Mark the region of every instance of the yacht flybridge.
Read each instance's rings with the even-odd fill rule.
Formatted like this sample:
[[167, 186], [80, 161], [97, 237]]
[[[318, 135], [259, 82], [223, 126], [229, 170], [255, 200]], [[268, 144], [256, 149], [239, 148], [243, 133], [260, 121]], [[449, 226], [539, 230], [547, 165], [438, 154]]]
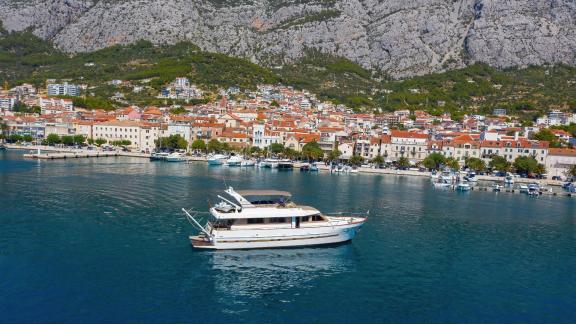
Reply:
[[290, 192], [271, 190], [242, 190], [236, 191], [231, 186], [224, 192], [230, 197], [217, 196], [222, 200], [217, 204], [209, 209], [211, 219], [203, 226], [198, 222], [197, 217], [201, 212], [182, 209], [189, 221], [201, 232], [197, 236], [190, 236], [191, 243], [196, 248], [209, 249], [248, 249], [305, 246], [340, 243], [353, 239], [360, 228], [367, 220], [367, 215], [351, 215], [343, 216], [343, 212], [334, 217], [322, 213], [313, 207], [298, 205], [291, 201], [291, 196]]

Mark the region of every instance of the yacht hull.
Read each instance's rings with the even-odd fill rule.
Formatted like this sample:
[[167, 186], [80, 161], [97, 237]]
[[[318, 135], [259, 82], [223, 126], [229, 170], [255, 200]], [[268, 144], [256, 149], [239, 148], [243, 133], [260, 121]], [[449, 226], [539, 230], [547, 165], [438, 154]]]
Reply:
[[335, 244], [352, 240], [366, 220], [362, 220], [351, 224], [343, 225], [277, 230], [274, 230], [272, 234], [270, 230], [256, 230], [218, 231], [215, 239], [211, 242], [203, 236], [191, 236], [190, 239], [193, 246], [200, 249], [228, 250], [237, 249], [261, 249], [311, 246]]

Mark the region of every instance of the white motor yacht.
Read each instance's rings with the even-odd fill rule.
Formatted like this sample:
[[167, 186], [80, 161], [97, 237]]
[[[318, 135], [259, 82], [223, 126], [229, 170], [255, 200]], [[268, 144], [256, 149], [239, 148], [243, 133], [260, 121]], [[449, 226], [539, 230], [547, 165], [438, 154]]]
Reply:
[[196, 218], [201, 212], [192, 212], [182, 209], [190, 222], [201, 232], [197, 235], [189, 237], [194, 248], [209, 249], [243, 249], [289, 247], [318, 245], [339, 243], [353, 239], [358, 231], [367, 219], [367, 214], [363, 216], [339, 213], [338, 216], [329, 216], [310, 206], [297, 205], [290, 200], [291, 194], [285, 191], [267, 190], [246, 190], [236, 191], [231, 187], [226, 190], [227, 198], [220, 196], [221, 202], [210, 208], [209, 213], [211, 218], [203, 227]]
[[505, 178], [504, 183], [507, 185], [513, 185], [514, 183], [514, 179], [512, 175], [507, 175]]
[[231, 157], [226, 161], [226, 165], [230, 167], [241, 166], [242, 162], [243, 162], [243, 158], [239, 156], [236, 155]]
[[470, 184], [464, 182], [460, 182], [456, 187], [456, 190], [459, 191], [470, 191], [471, 189], [471, 188]]
[[164, 159], [168, 162], [183, 162], [187, 160], [185, 154], [175, 152], [170, 154]]
[[211, 165], [222, 165], [227, 160], [227, 156], [220, 154], [215, 154], [208, 158], [208, 164]]

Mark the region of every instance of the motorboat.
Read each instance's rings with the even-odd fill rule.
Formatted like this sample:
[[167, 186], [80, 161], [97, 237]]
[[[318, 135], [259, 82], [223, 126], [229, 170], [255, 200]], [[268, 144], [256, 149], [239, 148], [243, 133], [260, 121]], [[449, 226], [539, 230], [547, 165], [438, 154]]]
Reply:
[[527, 193], [529, 189], [527, 185], [520, 185], [519, 188], [519, 192], [522, 193]]
[[350, 167], [350, 171], [348, 172], [353, 173], [358, 173], [359, 171], [357, 167]]
[[7, 150], [7, 148], [4, 144], [0, 144], [0, 151]]
[[470, 191], [471, 189], [471, 187], [469, 183], [461, 182], [456, 185], [456, 190], [459, 191], [465, 192], [466, 191]]
[[230, 167], [234, 167], [241, 166], [243, 161], [243, 158], [237, 155], [231, 157], [226, 161], [226, 165]]
[[183, 162], [187, 160], [185, 154], [175, 152], [170, 154], [164, 159], [168, 162]]
[[219, 154], [215, 154], [210, 157], [207, 159], [209, 165], [221, 165], [225, 163], [227, 159], [227, 156], [225, 155]]
[[165, 152], [153, 152], [150, 156], [150, 161], [165, 161], [166, 159], [170, 154], [171, 153]]
[[477, 182], [478, 180], [478, 179], [475, 172], [469, 172], [463, 177], [465, 181], [470, 182]]
[[279, 166], [279, 159], [269, 158], [261, 162], [260, 165], [261, 168], [268, 168], [277, 169]]
[[456, 180], [458, 176], [450, 170], [445, 170], [440, 174], [439, 179], [442, 179], [440, 180], [445, 181], [452, 182]]
[[291, 170], [293, 170], [293, 163], [291, 160], [287, 159], [283, 159], [278, 161], [278, 169]]
[[317, 163], [316, 164], [315, 162], [311, 164], [310, 167], [309, 171], [314, 172], [320, 171], [319, 170]]
[[241, 167], [254, 167], [256, 165], [256, 161], [252, 159], [244, 159], [241, 163]]
[[300, 171], [306, 172], [310, 171], [310, 167], [311, 167], [310, 163], [304, 162], [300, 164]]
[[432, 183], [434, 187], [434, 188], [441, 189], [447, 189], [452, 187], [452, 186], [451, 182], [447, 181], [448, 180], [443, 180], [439, 179], [438, 181], [433, 181]]
[[540, 193], [541, 188], [540, 187], [537, 183], [532, 183], [528, 185], [528, 192], [526, 192], [530, 195], [539, 195]]
[[310, 246], [340, 243], [352, 240], [367, 220], [368, 212], [364, 215], [349, 213], [325, 214], [313, 207], [300, 205], [292, 202], [290, 192], [271, 190], [235, 190], [230, 187], [224, 191], [227, 197], [217, 196], [222, 200], [208, 210], [209, 220], [202, 226], [197, 218], [202, 212], [196, 211], [182, 210], [189, 221], [200, 233], [189, 237], [193, 247], [201, 249], [244, 249]]
[[497, 184], [493, 184], [492, 187], [492, 191], [496, 192], [500, 192], [502, 190], [503, 186], [499, 184], [495, 183]]
[[504, 183], [507, 185], [513, 185], [514, 183], [514, 179], [512, 175], [507, 175], [504, 180]]

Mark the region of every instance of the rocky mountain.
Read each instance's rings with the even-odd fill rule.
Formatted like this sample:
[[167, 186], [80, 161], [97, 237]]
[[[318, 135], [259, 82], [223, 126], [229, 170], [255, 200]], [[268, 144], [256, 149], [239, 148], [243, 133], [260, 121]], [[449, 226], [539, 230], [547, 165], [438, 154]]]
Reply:
[[130, 44], [142, 38], [160, 44], [189, 40], [204, 49], [247, 58], [268, 65], [277, 65], [301, 58], [310, 48], [348, 58], [367, 68], [381, 70], [395, 77], [418, 75], [460, 67], [475, 62], [484, 62], [496, 67], [523, 66], [532, 64], [557, 63], [576, 64], [576, 0], [193, 0], [0, 0], [0, 19], [5, 29], [18, 31], [30, 28], [40, 37], [51, 40], [58, 48], [68, 52], [86, 52], [117, 44]]

